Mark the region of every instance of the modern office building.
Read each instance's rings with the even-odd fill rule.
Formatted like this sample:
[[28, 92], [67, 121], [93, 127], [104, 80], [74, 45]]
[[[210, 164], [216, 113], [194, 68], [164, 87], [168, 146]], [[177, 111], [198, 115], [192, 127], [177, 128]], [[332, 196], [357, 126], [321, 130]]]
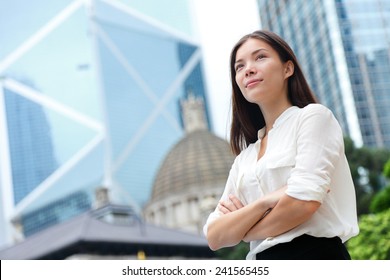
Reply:
[[386, 0], [371, 1], [367, 0], [320, 0], [306, 1], [258, 0], [262, 28], [271, 30], [282, 36], [291, 45], [302, 65], [310, 84], [322, 103], [330, 107], [340, 122], [346, 134], [350, 135], [356, 144], [374, 147], [390, 147], [390, 83], [388, 77], [390, 77], [390, 2]]
[[169, 4], [150, 0], [136, 1], [101, 0], [63, 0], [53, 1], [40, 0], [36, 1], [1, 1], [0, 6], [0, 195], [1, 202], [0, 213], [0, 247], [19, 238], [13, 228], [18, 228], [27, 236], [92, 208], [94, 203], [93, 193], [97, 187], [107, 187], [114, 202], [132, 206], [138, 212], [150, 196], [154, 177], [160, 162], [171, 147], [183, 134], [179, 100], [191, 93], [204, 99], [207, 113], [207, 101], [202, 72], [202, 58], [199, 43], [194, 39], [190, 13], [190, 1], [170, 0]]
[[18, 187], [14, 189], [14, 195], [13, 199], [15, 203], [19, 203], [26, 195], [53, 173], [57, 166], [54, 156], [49, 126], [45, 115], [41, 106], [29, 100], [22, 97], [12, 90], [6, 88], [3, 90], [4, 98], [4, 102], [6, 105], [6, 115], [8, 131], [9, 147], [9, 153], [14, 156], [11, 161], [11, 165], [13, 185]]

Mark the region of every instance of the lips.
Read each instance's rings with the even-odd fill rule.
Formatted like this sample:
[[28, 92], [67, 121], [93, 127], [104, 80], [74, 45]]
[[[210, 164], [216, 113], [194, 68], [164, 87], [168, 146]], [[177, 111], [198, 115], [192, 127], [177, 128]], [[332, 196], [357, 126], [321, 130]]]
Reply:
[[248, 80], [245, 84], [245, 88], [251, 87], [252, 86], [262, 81], [262, 79], [250, 79], [252, 80]]

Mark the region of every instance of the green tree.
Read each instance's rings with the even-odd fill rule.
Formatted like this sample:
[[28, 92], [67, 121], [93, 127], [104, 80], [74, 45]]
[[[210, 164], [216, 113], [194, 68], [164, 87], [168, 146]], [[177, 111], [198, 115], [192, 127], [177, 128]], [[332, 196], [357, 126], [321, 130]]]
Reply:
[[380, 191], [385, 186], [385, 182], [383, 174], [383, 167], [390, 158], [390, 150], [387, 149], [362, 147], [358, 148], [354, 145], [353, 141], [349, 138], [344, 139], [346, 157], [347, 157], [351, 171], [351, 173], [355, 187], [357, 201], [358, 215], [366, 214], [370, 212], [370, 205], [372, 200], [376, 193]]
[[390, 179], [390, 158], [386, 163], [384, 167], [384, 169], [383, 173], [386, 178]]
[[363, 260], [390, 260], [390, 209], [386, 210], [376, 214], [366, 214], [361, 216], [359, 222], [360, 234], [352, 238], [346, 243], [352, 259]]
[[[372, 200], [370, 205], [370, 209], [371, 213], [376, 213], [390, 209], [390, 185], [389, 185], [383, 189], [376, 194], [375, 195]], [[390, 159], [389, 159], [384, 166], [383, 170], [383, 174], [386, 178], [390, 179]]]
[[390, 185], [388, 186], [376, 194], [373, 198], [370, 205], [370, 211], [373, 213], [377, 213], [390, 209]]
[[[347, 244], [349, 250], [352, 258], [364, 260], [368, 259], [375, 260], [381, 260], [390, 259], [390, 185], [389, 185], [375, 194], [371, 202], [370, 207], [371, 214], [367, 214], [360, 216], [359, 226], [360, 230], [359, 235], [349, 240]], [[390, 160], [388, 160], [384, 166], [383, 173], [386, 178], [390, 178]]]
[[249, 251], [249, 243], [243, 242], [243, 241], [233, 247], [227, 247], [216, 251], [216, 254], [218, 258], [225, 260], [244, 260]]

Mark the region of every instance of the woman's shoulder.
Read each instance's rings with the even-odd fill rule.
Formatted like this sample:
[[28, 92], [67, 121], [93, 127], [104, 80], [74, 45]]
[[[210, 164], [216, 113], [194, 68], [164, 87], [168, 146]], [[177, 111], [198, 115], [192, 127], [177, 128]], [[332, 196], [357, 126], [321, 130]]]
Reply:
[[321, 104], [317, 103], [313, 103], [301, 108], [301, 113], [303, 117], [309, 117], [315, 115], [321, 115], [328, 118], [333, 118], [333, 114], [331, 110], [327, 107]]
[[327, 113], [331, 112], [329, 108], [319, 103], [312, 103], [302, 108], [302, 112], [311, 113]]
[[[338, 121], [332, 111], [327, 107], [321, 104], [316, 103], [314, 104], [310, 104], [301, 109], [302, 113], [300, 119], [300, 124], [310, 125], [311, 126], [313, 125], [324, 132], [330, 130], [334, 136], [342, 135], [341, 127]], [[338, 131], [339, 133], [335, 133]]]

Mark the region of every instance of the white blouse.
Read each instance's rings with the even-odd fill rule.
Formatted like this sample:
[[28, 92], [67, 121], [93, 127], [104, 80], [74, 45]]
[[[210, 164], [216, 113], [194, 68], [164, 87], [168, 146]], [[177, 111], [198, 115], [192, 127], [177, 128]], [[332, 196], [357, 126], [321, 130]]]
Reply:
[[[286, 110], [278, 117], [268, 135], [266, 153], [257, 161], [261, 141], [266, 129], [261, 129], [258, 134], [258, 141], [250, 145], [237, 156], [231, 168], [221, 200], [228, 200], [228, 194], [235, 194], [245, 206], [260, 197], [281, 187], [287, 185], [286, 194], [297, 199], [319, 201], [321, 206], [308, 221], [281, 235], [251, 242], [247, 259], [256, 259], [256, 254], [279, 243], [290, 241], [294, 238], [303, 234], [307, 234], [318, 237], [330, 237], [339, 236], [343, 242], [358, 234], [359, 230], [357, 220], [356, 201], [354, 187], [348, 163], [344, 153], [344, 145], [342, 132], [339, 124], [329, 109], [319, 104], [311, 104], [303, 108], [291, 107]], [[223, 214], [216, 208], [209, 216], [204, 227], [204, 232], [206, 235], [209, 224]]]

